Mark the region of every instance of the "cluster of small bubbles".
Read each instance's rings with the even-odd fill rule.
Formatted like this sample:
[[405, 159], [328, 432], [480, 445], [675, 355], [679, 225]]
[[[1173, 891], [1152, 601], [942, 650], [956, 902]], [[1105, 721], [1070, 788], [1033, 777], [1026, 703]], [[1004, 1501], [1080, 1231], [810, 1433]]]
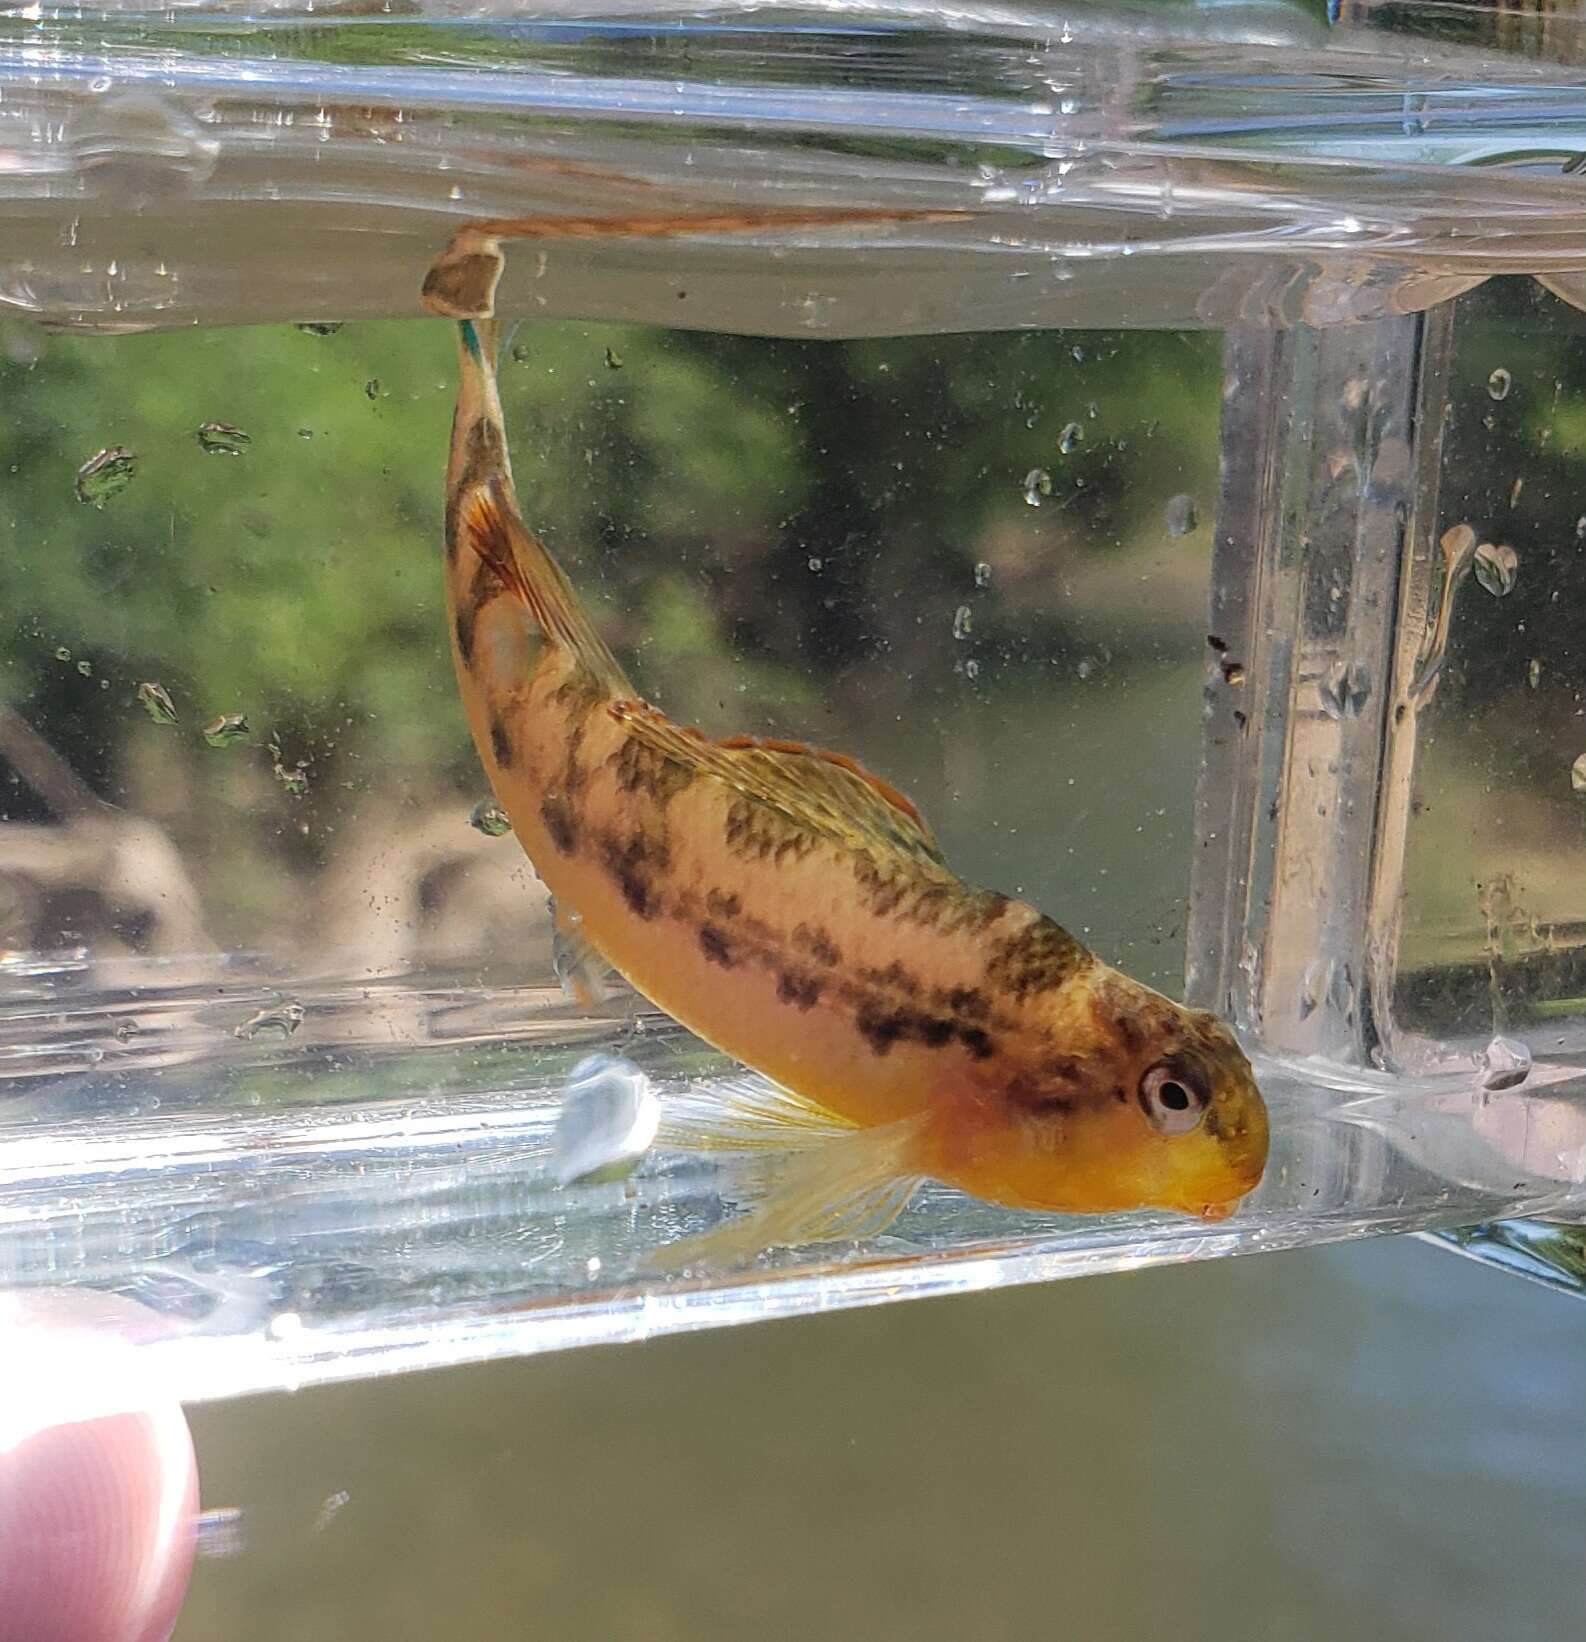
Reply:
[[1487, 382], [1487, 389], [1490, 396], [1494, 401], [1502, 401], [1507, 397], [1511, 389], [1513, 380], [1511, 373], [1503, 367], [1497, 367], [1491, 373]]
[[1578, 794], [1586, 794], [1586, 753], [1576, 759], [1571, 768], [1570, 775], [1572, 790]]
[[160, 724], [173, 725], [179, 721], [171, 696], [161, 684], [155, 681], [147, 681], [137, 684], [134, 695], [153, 721]]
[[288, 1037], [296, 1032], [305, 1018], [305, 1007], [295, 1000], [286, 999], [275, 1005], [260, 1010], [233, 1028], [233, 1036], [243, 1040], [252, 1040], [267, 1033]]
[[1053, 485], [1050, 473], [1042, 468], [1034, 468], [1027, 473], [1023, 482], [1023, 497], [1026, 504], [1031, 507], [1040, 507], [1043, 498], [1052, 495]]
[[1368, 669], [1364, 663], [1357, 661], [1350, 663], [1339, 662], [1319, 683], [1319, 694], [1322, 707], [1329, 718], [1340, 721], [1346, 718], [1359, 716], [1371, 694], [1371, 677]]
[[1194, 499], [1187, 494], [1181, 493], [1170, 498], [1165, 505], [1164, 515], [1167, 532], [1171, 537], [1180, 538], [1193, 533], [1198, 525], [1198, 512]]
[[971, 609], [966, 605], [959, 605], [955, 611], [952, 626], [952, 632], [955, 640], [965, 640], [971, 635], [973, 623]]
[[475, 804], [469, 814], [469, 825], [487, 837], [500, 837], [511, 831], [511, 822], [505, 811], [492, 799], [483, 799]]
[[1484, 542], [1477, 547], [1474, 562], [1474, 573], [1481, 586], [1494, 597], [1506, 597], [1516, 585], [1518, 570], [1518, 555], [1511, 546]]
[[289, 766], [283, 762], [278, 748], [272, 746], [272, 772], [275, 778], [289, 795], [296, 798], [304, 796], [308, 792], [309, 780], [306, 764], [302, 762]]
[[1065, 455], [1072, 454], [1083, 440], [1085, 432], [1079, 423], [1071, 421], [1065, 425], [1058, 435], [1057, 446], [1060, 453]]
[[220, 714], [201, 729], [204, 740], [212, 747], [225, 748], [245, 739], [251, 732], [245, 714]]
[[251, 443], [251, 436], [235, 425], [218, 421], [208, 421], [199, 425], [196, 431], [196, 437], [201, 447], [206, 453], [218, 455], [240, 456]]
[[1533, 1058], [1529, 1046], [1518, 1040], [1498, 1035], [1491, 1040], [1484, 1052], [1481, 1081], [1483, 1088], [1494, 1091], [1510, 1089], [1524, 1083], [1531, 1071]]
[[310, 335], [325, 337], [336, 334], [343, 326], [343, 322], [299, 322], [296, 327], [300, 331]]
[[125, 490], [135, 476], [137, 459], [134, 453], [124, 447], [116, 446], [98, 451], [78, 468], [75, 478], [75, 494], [80, 502], [101, 508], [113, 497]]
[[987, 561], [979, 561], [974, 568], [974, 584], [977, 589], [983, 589], [989, 586], [992, 576], [992, 567]]

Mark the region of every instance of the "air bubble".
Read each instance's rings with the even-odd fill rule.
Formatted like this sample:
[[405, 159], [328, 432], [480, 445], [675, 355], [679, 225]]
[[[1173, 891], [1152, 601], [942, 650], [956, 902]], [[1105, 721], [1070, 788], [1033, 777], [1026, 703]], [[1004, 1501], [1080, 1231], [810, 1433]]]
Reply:
[[1498, 367], [1491, 372], [1487, 384], [1487, 390], [1491, 398], [1496, 401], [1502, 401], [1507, 397], [1511, 389], [1513, 380], [1511, 373], [1503, 367]]
[[992, 578], [992, 567], [987, 561], [976, 562], [974, 569], [974, 584], [977, 589], [983, 589], [989, 586]]
[[1533, 1058], [1528, 1046], [1519, 1040], [1495, 1035], [1484, 1052], [1481, 1081], [1483, 1088], [1495, 1091], [1514, 1088], [1525, 1082], [1532, 1068]]
[[1072, 454], [1084, 439], [1084, 430], [1078, 422], [1070, 422], [1063, 427], [1058, 437], [1057, 446], [1060, 453], [1065, 455]]
[[1338, 721], [1359, 716], [1371, 694], [1371, 679], [1369, 671], [1362, 662], [1338, 663], [1318, 684], [1321, 706], [1328, 717]]
[[136, 475], [137, 455], [124, 447], [116, 446], [101, 450], [80, 466], [75, 477], [75, 493], [79, 501], [99, 508], [126, 489]]
[[1529, 662], [1527, 668], [1527, 682], [1530, 689], [1535, 690], [1539, 687], [1542, 674], [1542, 666], [1539, 660], [1533, 658]]
[[1027, 473], [1023, 482], [1023, 495], [1025, 503], [1032, 507], [1040, 507], [1043, 498], [1052, 495], [1053, 484], [1050, 472], [1041, 468], [1034, 468]]
[[1474, 572], [1477, 580], [1486, 591], [1496, 597], [1506, 597], [1516, 585], [1518, 569], [1518, 555], [1511, 546], [1482, 543], [1477, 547], [1474, 562]]
[[153, 681], [138, 683], [135, 690], [135, 697], [155, 723], [173, 725], [179, 721], [171, 696], [160, 683]]
[[212, 747], [225, 748], [247, 738], [251, 732], [245, 714], [221, 714], [203, 727], [202, 733], [205, 740]]
[[505, 811], [492, 799], [484, 799], [474, 805], [469, 815], [469, 825], [487, 837], [500, 837], [511, 831], [511, 821]]
[[1198, 510], [1192, 497], [1186, 494], [1178, 494], [1169, 499], [1165, 506], [1164, 515], [1167, 532], [1172, 537], [1181, 538], [1194, 532], [1198, 525]]
[[233, 1028], [233, 1035], [238, 1039], [250, 1041], [267, 1033], [286, 1038], [295, 1033], [301, 1025], [306, 1013], [303, 1005], [295, 1000], [286, 999], [273, 1006], [259, 1011]]
[[972, 613], [968, 605], [959, 605], [955, 611], [953, 620], [952, 631], [954, 639], [962, 641], [971, 636], [972, 630]]
[[1571, 768], [1570, 775], [1572, 789], [1578, 794], [1586, 794], [1586, 753], [1575, 760]]
[[208, 421], [199, 425], [195, 436], [206, 454], [241, 456], [251, 443], [251, 436], [235, 425], [217, 421]]

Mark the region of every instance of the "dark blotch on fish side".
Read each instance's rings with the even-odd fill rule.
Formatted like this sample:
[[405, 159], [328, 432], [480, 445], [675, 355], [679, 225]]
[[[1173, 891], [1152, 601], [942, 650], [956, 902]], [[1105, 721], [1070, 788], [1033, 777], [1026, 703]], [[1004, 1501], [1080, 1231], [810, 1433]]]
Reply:
[[807, 1010], [819, 1002], [823, 992], [823, 983], [815, 977], [790, 971], [783, 971], [778, 978], [777, 995], [780, 1001], [793, 1005], [802, 1010]]
[[823, 928], [800, 923], [794, 927], [791, 938], [794, 946], [805, 952], [817, 962], [828, 967], [835, 967], [841, 963], [842, 953]]
[[540, 817], [553, 844], [559, 852], [565, 855], [573, 853], [577, 838], [577, 831], [571, 811], [563, 799], [553, 795], [545, 798], [540, 805]]
[[492, 753], [497, 764], [503, 768], [510, 767], [513, 760], [513, 748], [509, 731], [503, 719], [498, 716], [493, 716], [490, 723], [489, 732]]
[[741, 899], [736, 893], [729, 893], [713, 888], [707, 892], [705, 905], [712, 916], [731, 920], [739, 916], [741, 910]]
[[736, 962], [730, 944], [722, 931], [713, 925], [707, 924], [700, 927], [698, 939], [701, 950], [707, 960], [724, 968], [734, 968]]
[[652, 846], [642, 835], [631, 837], [625, 845], [610, 837], [601, 840], [602, 862], [618, 885], [626, 905], [636, 916], [646, 920], [656, 917], [661, 910], [660, 901], [647, 875], [652, 868], [664, 868], [666, 864], [666, 848]]
[[993, 1053], [993, 1044], [988, 1032], [977, 1026], [967, 1026], [944, 1016], [933, 1015], [906, 1007], [884, 1011], [873, 1005], [864, 1005], [858, 1012], [855, 1025], [876, 1055], [886, 1055], [894, 1043], [913, 1040], [931, 1048], [944, 1048], [956, 1039], [976, 1059], [986, 1059]]
[[472, 659], [477, 612], [473, 610], [459, 610], [455, 618], [454, 629], [458, 653], [465, 665], [471, 664]]
[[952, 1012], [974, 1021], [984, 1021], [990, 1014], [990, 1003], [986, 996], [979, 988], [958, 986], [947, 990], [943, 1001]]

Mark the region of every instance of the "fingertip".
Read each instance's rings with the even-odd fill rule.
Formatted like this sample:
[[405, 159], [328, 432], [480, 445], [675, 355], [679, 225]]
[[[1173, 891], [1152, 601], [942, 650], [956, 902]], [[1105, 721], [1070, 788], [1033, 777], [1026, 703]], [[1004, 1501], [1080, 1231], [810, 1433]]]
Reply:
[[198, 1479], [190, 1433], [179, 1403], [152, 1384], [126, 1329], [141, 1324], [140, 1312], [94, 1296], [0, 1301], [0, 1642], [162, 1642], [174, 1626], [190, 1577], [196, 1538]]

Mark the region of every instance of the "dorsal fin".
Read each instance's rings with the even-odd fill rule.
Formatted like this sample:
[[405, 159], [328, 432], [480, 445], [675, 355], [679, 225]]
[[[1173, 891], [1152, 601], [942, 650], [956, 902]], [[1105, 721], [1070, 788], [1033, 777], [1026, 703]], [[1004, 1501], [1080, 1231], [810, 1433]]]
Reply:
[[637, 701], [616, 701], [609, 709], [637, 739], [679, 765], [705, 772], [782, 813], [800, 825], [850, 847], [879, 848], [918, 867], [946, 870], [941, 851], [919, 811], [905, 796], [847, 756], [800, 743], [739, 736], [713, 742], [697, 730], [680, 727], [656, 709]]

